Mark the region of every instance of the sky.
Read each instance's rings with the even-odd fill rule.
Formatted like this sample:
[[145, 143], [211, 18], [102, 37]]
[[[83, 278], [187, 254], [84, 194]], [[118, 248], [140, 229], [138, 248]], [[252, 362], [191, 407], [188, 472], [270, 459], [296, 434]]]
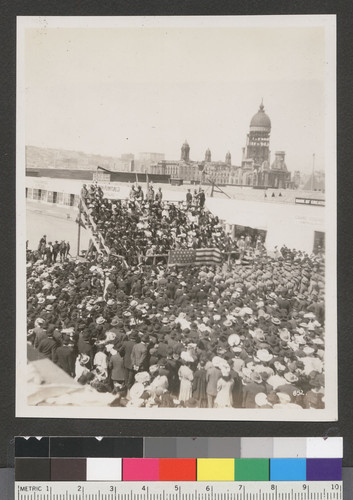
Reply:
[[238, 25], [233, 27], [169, 27], [42, 28], [25, 30], [24, 61], [25, 144], [36, 146], [58, 148], [115, 156], [126, 153], [161, 152], [169, 159], [179, 159], [181, 146], [186, 138], [190, 144], [190, 159], [202, 161], [207, 148], [211, 149], [213, 160], [224, 160], [227, 151], [231, 151], [233, 164], [239, 165], [251, 118], [257, 111], [262, 100], [272, 123], [270, 145], [273, 161], [275, 150], [286, 150], [286, 162], [289, 170], [311, 171], [314, 152], [317, 169], [325, 169], [325, 66], [327, 62], [324, 27], [247, 27]]

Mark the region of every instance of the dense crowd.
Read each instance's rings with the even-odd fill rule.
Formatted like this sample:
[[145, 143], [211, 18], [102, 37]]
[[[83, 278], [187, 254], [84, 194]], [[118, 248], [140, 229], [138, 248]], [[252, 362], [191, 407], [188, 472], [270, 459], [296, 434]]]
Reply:
[[[49, 358], [80, 384], [89, 384], [98, 391], [114, 393], [118, 406], [159, 407], [231, 408], [324, 408], [324, 403], [325, 286], [323, 253], [314, 256], [284, 247], [272, 257], [263, 252], [247, 262], [198, 267], [168, 267], [164, 264], [148, 266], [130, 258], [128, 268], [110, 257], [95, 257], [91, 260], [65, 258], [62, 262], [47, 262], [42, 258], [33, 259], [29, 257], [27, 266], [28, 340], [43, 356]], [[168, 207], [168, 214], [162, 214], [165, 209], [162, 200], [154, 203], [133, 199], [124, 202], [108, 201], [95, 188], [87, 202], [95, 219], [108, 241], [124, 241], [126, 258], [132, 244], [135, 254], [142, 249], [143, 253], [155, 244], [164, 251], [179, 244], [191, 245], [196, 237], [197, 244], [224, 244], [223, 230], [218, 231], [219, 221], [198, 206], [199, 223], [189, 220], [189, 207]], [[113, 221], [105, 215], [111, 210], [116, 214]], [[195, 232], [191, 240], [189, 231]]]
[[[184, 204], [163, 201], [161, 189], [155, 193], [151, 186], [145, 196], [140, 186], [133, 186], [128, 200], [113, 200], [104, 198], [102, 189], [92, 184], [88, 190], [85, 185], [80, 195], [84, 200], [94, 224], [102, 235], [107, 246], [116, 254], [124, 257], [129, 265], [136, 265], [151, 255], [166, 255], [169, 250], [181, 248], [218, 248], [223, 252], [228, 253], [236, 249], [236, 245], [223, 229], [219, 219], [204, 208], [204, 194], [202, 190], [193, 199], [193, 203], [189, 203], [187, 197]], [[90, 222], [86, 216], [86, 223]]]

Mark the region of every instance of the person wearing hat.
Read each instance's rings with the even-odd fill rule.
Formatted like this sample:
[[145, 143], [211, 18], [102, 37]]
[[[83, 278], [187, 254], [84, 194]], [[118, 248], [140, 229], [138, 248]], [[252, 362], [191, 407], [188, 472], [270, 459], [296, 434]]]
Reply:
[[148, 352], [147, 350], [147, 346], [149, 339], [148, 335], [144, 335], [141, 339], [138, 335], [136, 338], [136, 342], [132, 348], [131, 355], [131, 360], [133, 369], [135, 373], [146, 370], [147, 366], [147, 356]]
[[288, 394], [290, 397], [290, 402], [293, 403], [298, 404], [302, 406], [303, 402], [302, 391], [298, 389], [297, 385], [295, 385], [298, 381], [298, 376], [291, 372], [286, 372], [284, 376], [286, 383], [277, 387], [276, 391], [282, 393]]
[[124, 358], [125, 380], [125, 384], [128, 389], [130, 389], [134, 382], [134, 372], [132, 360], [132, 350], [136, 343], [139, 339], [139, 336], [135, 333], [130, 333], [124, 341], [123, 340], [122, 346], [124, 350]]
[[114, 393], [122, 390], [124, 386], [125, 382], [124, 354], [124, 348], [122, 347], [118, 350], [112, 346], [109, 350], [110, 357], [109, 355], [108, 367], [110, 371], [110, 376], [113, 383], [114, 389]]
[[257, 372], [253, 371], [250, 376], [250, 381], [243, 386], [243, 408], [256, 408], [255, 396], [259, 393], [267, 393], [265, 384], [263, 382], [262, 376]]
[[107, 372], [108, 366], [107, 356], [105, 352], [105, 347], [104, 343], [100, 343], [100, 341], [99, 340], [96, 344], [97, 351], [95, 355], [93, 360], [93, 364], [95, 368], [99, 367], [101, 370]]
[[222, 376], [220, 368], [212, 362], [210, 367], [207, 369], [206, 376], [206, 380], [207, 384], [206, 388], [207, 398], [207, 408], [213, 408], [214, 404], [217, 394], [218, 390], [217, 389], [217, 385], [218, 381]]
[[170, 408], [175, 407], [174, 401], [172, 396], [168, 390], [169, 389], [164, 389], [161, 387], [157, 387], [155, 391], [154, 401], [157, 406], [159, 407], [166, 408]]
[[190, 367], [193, 360], [187, 360], [190, 358], [185, 357], [185, 361], [184, 359], [178, 371], [178, 375], [180, 380], [180, 387], [178, 399], [183, 402], [189, 400], [192, 396], [192, 390], [193, 372]]
[[217, 382], [217, 393], [216, 397], [214, 401], [214, 408], [231, 408], [233, 405], [232, 395], [232, 391], [234, 383], [234, 380], [231, 375], [231, 371], [230, 367], [228, 363], [223, 363], [220, 368], [221, 372], [221, 376]]
[[204, 358], [199, 361], [198, 367], [194, 374], [194, 377], [192, 385], [192, 396], [197, 402], [197, 407], [202, 408], [207, 408], [207, 390], [206, 392], [207, 385], [205, 365], [206, 364]]
[[47, 333], [46, 331], [47, 325], [43, 319], [42, 318], [38, 318], [35, 323], [35, 327], [33, 330], [34, 339], [33, 342], [34, 347], [37, 348], [42, 339], [47, 337]]
[[57, 347], [53, 354], [52, 360], [64, 371], [71, 377], [74, 378], [75, 376], [75, 366], [76, 356], [74, 350], [74, 344], [68, 340], [64, 341], [62, 346]]
[[115, 338], [113, 342], [115, 349], [119, 350], [122, 345], [125, 338], [125, 333], [122, 328], [123, 328], [123, 322], [117, 317], [113, 317], [113, 318], [110, 322], [109, 332], [113, 332], [115, 334]]
[[87, 376], [90, 372], [88, 365], [90, 361], [90, 357], [88, 355], [84, 354], [79, 354], [76, 359], [75, 366], [75, 380], [82, 384], [84, 386], [87, 380]]
[[86, 202], [86, 200], [88, 196], [89, 193], [88, 192], [86, 184], [83, 184], [80, 192], [80, 196], [83, 201]]
[[191, 192], [190, 188], [189, 190], [188, 188], [186, 195], [186, 199], [187, 209], [190, 209], [192, 202], [192, 197], [193, 199]]
[[53, 338], [53, 334], [52, 333], [48, 334], [44, 337], [43, 337], [38, 346], [38, 350], [43, 356], [52, 360], [55, 354], [56, 348], [58, 347], [56, 342]]
[[317, 372], [311, 372], [309, 382], [311, 389], [307, 392], [303, 398], [303, 407], [307, 409], [321, 409], [325, 408], [325, 404], [323, 399], [324, 397], [324, 385], [325, 381], [324, 379], [324, 375]]
[[84, 354], [89, 356], [90, 360], [89, 366], [91, 368], [94, 355], [95, 354], [93, 337], [94, 333], [94, 324], [89, 325], [91, 326], [85, 327], [79, 332], [77, 344], [78, 353], [83, 355]]

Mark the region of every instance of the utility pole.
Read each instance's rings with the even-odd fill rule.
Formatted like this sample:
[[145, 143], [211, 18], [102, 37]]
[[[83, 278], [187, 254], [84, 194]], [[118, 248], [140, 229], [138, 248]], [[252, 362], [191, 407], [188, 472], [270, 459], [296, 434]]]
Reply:
[[314, 181], [315, 165], [315, 153], [313, 153], [313, 158], [312, 169], [312, 173], [311, 188], [312, 192], [314, 189]]
[[79, 212], [78, 217], [78, 227], [77, 244], [77, 256], [81, 255], [80, 254], [80, 246], [81, 228], [81, 198], [79, 201], [78, 208]]

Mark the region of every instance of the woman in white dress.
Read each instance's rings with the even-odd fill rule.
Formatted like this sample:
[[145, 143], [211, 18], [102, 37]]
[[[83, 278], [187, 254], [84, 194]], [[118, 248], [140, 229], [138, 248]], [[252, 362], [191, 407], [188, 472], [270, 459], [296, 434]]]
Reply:
[[230, 366], [228, 364], [224, 364], [220, 367], [222, 375], [220, 379], [218, 380], [217, 385], [217, 395], [215, 399], [214, 408], [228, 408], [232, 407], [233, 400], [232, 397], [232, 389], [234, 384], [234, 380], [230, 375]]
[[187, 402], [192, 396], [192, 390], [193, 372], [190, 368], [190, 362], [184, 361], [179, 369], [178, 374], [180, 381], [179, 401]]

